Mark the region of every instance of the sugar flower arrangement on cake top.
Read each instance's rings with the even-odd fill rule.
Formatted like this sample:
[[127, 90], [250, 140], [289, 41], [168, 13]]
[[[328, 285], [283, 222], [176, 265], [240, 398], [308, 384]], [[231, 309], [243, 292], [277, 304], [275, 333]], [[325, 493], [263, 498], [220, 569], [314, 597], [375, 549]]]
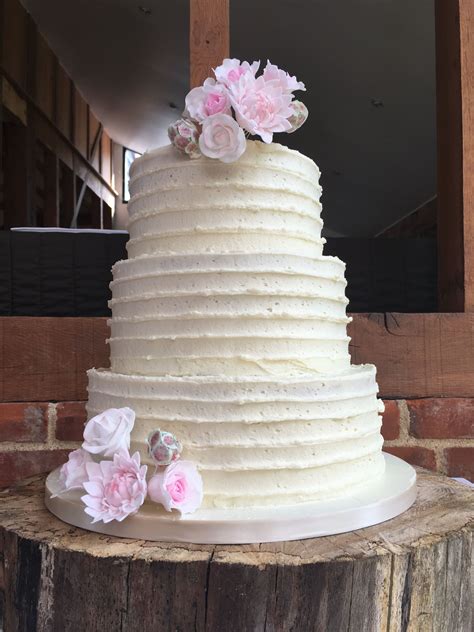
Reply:
[[294, 90], [306, 90], [303, 83], [268, 61], [262, 73], [257, 76], [261, 64], [255, 60], [252, 64], [236, 59], [224, 59], [223, 63], [213, 71], [216, 78], [207, 78], [202, 86], [193, 88], [186, 96], [183, 116], [169, 127], [168, 134], [171, 142], [177, 149], [193, 159], [198, 158], [202, 155], [228, 163], [234, 162], [244, 153], [246, 146], [246, 134], [258, 136], [266, 143], [271, 143], [274, 133], [283, 132], [292, 133], [304, 123], [308, 115], [307, 107], [301, 102], [294, 99]]
[[87, 493], [81, 497], [85, 506], [84, 511], [93, 518], [92, 523], [100, 521], [107, 523], [115, 520], [119, 522], [138, 512], [148, 495], [149, 499], [163, 506], [166, 511], [177, 510], [182, 514], [195, 512], [201, 504], [203, 496], [202, 479], [195, 465], [191, 462], [180, 459], [182, 448], [180, 443], [171, 433], [157, 429], [150, 434], [148, 441], [149, 453], [155, 464], [157, 470], [147, 482], [147, 465], [141, 465], [139, 452], [130, 455], [130, 436], [135, 420], [135, 412], [129, 408], [107, 410], [89, 420], [85, 427], [83, 447], [70, 453], [68, 460], [61, 468], [59, 478], [59, 488], [55, 496], [74, 490], [83, 489]]

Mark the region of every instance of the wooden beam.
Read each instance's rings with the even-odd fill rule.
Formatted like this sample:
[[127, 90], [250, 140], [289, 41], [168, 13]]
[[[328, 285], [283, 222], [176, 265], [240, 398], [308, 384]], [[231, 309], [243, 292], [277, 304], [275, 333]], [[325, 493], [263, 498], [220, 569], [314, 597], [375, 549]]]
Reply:
[[474, 311], [474, 36], [474, 3], [470, 0], [436, 0], [436, 38], [438, 194], [439, 310], [453, 312]]
[[92, 367], [109, 366], [109, 353], [105, 340], [108, 335], [107, 318], [66, 317], [2, 317], [0, 321], [0, 346], [3, 350], [0, 361], [0, 401], [37, 401], [54, 401], [83, 400], [87, 398], [86, 386], [87, 382], [86, 370]]
[[372, 314], [354, 314], [348, 332], [352, 339], [350, 346], [352, 361], [357, 364], [370, 363], [376, 365], [380, 396], [390, 398], [451, 397], [471, 397], [474, 392], [474, 356], [472, 352], [474, 341], [474, 313], [427, 314], [374, 313]]
[[211, 75], [212, 68], [220, 65], [223, 59], [229, 57], [230, 41], [229, 14], [229, 0], [190, 0], [190, 84], [191, 88], [202, 84], [205, 79]]
[[[352, 338], [350, 349], [353, 363], [374, 363], [377, 367], [377, 377], [381, 397], [392, 398], [455, 397], [472, 397], [474, 390], [474, 314], [354, 314], [348, 333]], [[25, 401], [86, 400], [86, 370], [91, 367], [109, 366], [109, 352], [105, 341], [109, 334], [106, 318], [5, 317], [0, 319], [0, 348], [4, 349], [0, 363], [0, 401]]]

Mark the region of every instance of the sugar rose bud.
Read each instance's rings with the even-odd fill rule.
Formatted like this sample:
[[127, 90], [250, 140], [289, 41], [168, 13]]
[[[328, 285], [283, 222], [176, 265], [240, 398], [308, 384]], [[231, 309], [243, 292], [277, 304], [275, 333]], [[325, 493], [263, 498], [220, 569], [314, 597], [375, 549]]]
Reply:
[[173, 434], [158, 429], [151, 432], [148, 438], [149, 453], [157, 466], [166, 466], [175, 461], [179, 458], [182, 451], [182, 447], [180, 443]]
[[180, 151], [192, 159], [199, 158], [201, 155], [198, 142], [200, 133], [196, 124], [192, 119], [181, 118], [169, 126], [168, 131], [168, 136], [172, 144]]
[[293, 109], [293, 115], [288, 118], [291, 128], [287, 133], [291, 133], [299, 129], [303, 125], [306, 120], [308, 116], [308, 110], [306, 106], [300, 101], [293, 101], [291, 105]]

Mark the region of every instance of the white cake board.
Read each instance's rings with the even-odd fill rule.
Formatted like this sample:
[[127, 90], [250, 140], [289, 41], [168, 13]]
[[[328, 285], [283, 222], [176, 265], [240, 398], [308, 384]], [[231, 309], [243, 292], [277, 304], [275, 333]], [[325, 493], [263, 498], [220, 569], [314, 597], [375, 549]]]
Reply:
[[328, 501], [321, 501], [290, 506], [229, 509], [202, 509], [192, 514], [181, 517], [177, 512], [168, 513], [151, 503], [146, 503], [136, 515], [126, 518], [123, 522], [91, 523], [92, 519], [84, 511], [84, 505], [80, 498], [86, 492], [74, 490], [53, 498], [52, 496], [59, 488], [59, 467], [50, 474], [46, 481], [45, 503], [48, 509], [64, 522], [93, 532], [127, 538], [154, 541], [183, 542], [199, 544], [239, 544], [293, 540], [317, 537], [347, 532], [384, 522], [406, 511], [416, 499], [416, 472], [409, 464], [385, 452], [386, 467], [384, 475], [353, 495]]

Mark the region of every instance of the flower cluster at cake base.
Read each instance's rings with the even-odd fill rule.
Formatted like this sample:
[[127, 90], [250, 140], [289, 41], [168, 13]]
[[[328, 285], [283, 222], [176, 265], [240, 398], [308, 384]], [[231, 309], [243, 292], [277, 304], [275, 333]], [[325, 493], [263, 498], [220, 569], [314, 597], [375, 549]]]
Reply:
[[186, 97], [182, 117], [169, 127], [168, 134], [171, 142], [177, 149], [193, 159], [198, 158], [202, 155], [228, 163], [236, 161], [246, 150], [246, 133], [258, 136], [266, 143], [271, 143], [274, 133], [283, 132], [290, 133], [296, 131], [305, 121], [308, 115], [308, 110], [302, 102], [295, 100], [293, 92], [297, 90], [305, 90], [304, 84], [268, 61], [262, 73], [257, 76], [261, 63], [255, 61], [251, 64], [235, 59], [224, 59], [223, 63], [213, 71], [215, 78], [207, 78], [201, 86], [192, 89]]
[[84, 440], [81, 448], [71, 452], [66, 463], [61, 467], [59, 477], [59, 489], [53, 497], [72, 490], [83, 490], [87, 492], [81, 498], [85, 506], [84, 511], [93, 518], [92, 523], [100, 521], [107, 523], [114, 520], [120, 522], [129, 516], [137, 513], [147, 497], [152, 501], [161, 504], [167, 512], [176, 509], [182, 514], [195, 512], [202, 503], [203, 493], [202, 479], [194, 463], [180, 459], [182, 447], [179, 441], [169, 432], [158, 430], [151, 433], [148, 440], [149, 452], [156, 466], [154, 473], [147, 482], [148, 465], [142, 465], [139, 452], [130, 455], [130, 437], [135, 421], [135, 413], [131, 408], [107, 409], [89, 420], [84, 428]]

